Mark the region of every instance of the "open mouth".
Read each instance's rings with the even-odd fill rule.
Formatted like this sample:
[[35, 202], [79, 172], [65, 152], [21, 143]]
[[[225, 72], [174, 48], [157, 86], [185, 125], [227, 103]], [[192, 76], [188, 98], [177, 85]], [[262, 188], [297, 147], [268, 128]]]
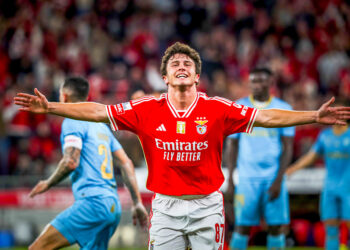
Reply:
[[177, 78], [181, 78], [179, 79], [183, 78], [184, 79], [188, 77], [186, 74], [179, 74], [175, 77]]

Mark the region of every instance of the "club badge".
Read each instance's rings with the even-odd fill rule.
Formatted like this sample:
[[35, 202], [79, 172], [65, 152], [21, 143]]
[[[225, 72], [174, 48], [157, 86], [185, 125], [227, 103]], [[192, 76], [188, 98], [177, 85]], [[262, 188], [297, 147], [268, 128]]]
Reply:
[[196, 126], [197, 133], [202, 135], [206, 133], [207, 131], [207, 125], [204, 125], [209, 121], [207, 120], [196, 120], [195, 123], [199, 125]]

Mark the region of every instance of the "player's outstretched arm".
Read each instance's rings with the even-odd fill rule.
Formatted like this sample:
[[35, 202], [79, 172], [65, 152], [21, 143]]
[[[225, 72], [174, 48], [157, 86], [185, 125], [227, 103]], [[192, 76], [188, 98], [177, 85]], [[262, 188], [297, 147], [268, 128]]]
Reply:
[[136, 225], [138, 221], [142, 228], [147, 229], [148, 223], [148, 215], [147, 211], [143, 205], [140, 193], [138, 187], [137, 183], [133, 164], [122, 148], [112, 153], [121, 162], [120, 166], [123, 180], [129, 191], [131, 195], [133, 202], [132, 212], [133, 216], [133, 224]]
[[36, 95], [32, 95], [25, 93], [18, 93], [14, 99], [14, 103], [21, 106], [20, 110], [25, 111], [36, 113], [48, 113], [79, 120], [91, 121], [96, 122], [102, 122], [109, 123], [109, 122], [105, 108], [105, 105], [97, 103], [92, 102], [70, 103], [66, 103], [48, 102], [47, 98], [40, 92], [35, 88], [34, 91]]
[[294, 164], [290, 165], [288, 169], [286, 171], [286, 175], [290, 176], [291, 175], [296, 171], [297, 171], [306, 167], [314, 163], [318, 156], [316, 152], [312, 150], [309, 151], [309, 152], [297, 160]]
[[279, 109], [275, 109], [259, 110], [255, 121], [254, 126], [259, 127], [284, 127], [314, 123], [319, 123], [329, 125], [346, 125], [345, 120], [350, 119], [350, 107], [333, 107], [329, 106], [335, 101], [334, 96], [330, 100], [322, 105], [319, 110], [315, 111], [292, 111]]
[[52, 175], [46, 180], [39, 181], [39, 182], [31, 191], [29, 195], [32, 198], [38, 194], [45, 192], [68, 176], [79, 164], [80, 160], [80, 149], [73, 147], [67, 147], [64, 152], [64, 156], [63, 157], [60, 161], [57, 168], [56, 169]]

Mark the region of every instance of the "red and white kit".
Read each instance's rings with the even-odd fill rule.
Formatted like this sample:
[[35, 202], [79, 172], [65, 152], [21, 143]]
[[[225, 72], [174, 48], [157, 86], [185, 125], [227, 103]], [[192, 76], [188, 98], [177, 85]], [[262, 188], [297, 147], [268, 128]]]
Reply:
[[[143, 148], [148, 168], [147, 188], [156, 193], [171, 196], [196, 195], [208, 195], [217, 191], [225, 180], [221, 168], [222, 147], [225, 137], [231, 134], [241, 132], [251, 133], [258, 110], [254, 108], [247, 107], [219, 97], [208, 97], [203, 93], [197, 93], [197, 97], [186, 111], [177, 111], [170, 102], [167, 94], [162, 94], [160, 98], [146, 97], [121, 104], [105, 106], [113, 130], [128, 130], [138, 135]], [[154, 218], [152, 217], [151, 224]]]

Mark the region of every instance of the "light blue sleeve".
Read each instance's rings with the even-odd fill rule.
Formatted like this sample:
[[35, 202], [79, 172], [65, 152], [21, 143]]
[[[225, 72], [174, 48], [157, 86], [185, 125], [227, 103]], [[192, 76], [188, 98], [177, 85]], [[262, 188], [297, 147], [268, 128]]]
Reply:
[[[295, 134], [295, 128], [294, 126], [292, 127], [287, 127], [281, 128], [282, 134], [281, 132], [282, 136], [293, 137]], [[289, 104], [285, 103], [283, 103], [285, 104], [281, 106], [282, 109], [289, 110], [293, 110], [291, 106]]]
[[240, 133], [234, 133], [236, 134], [232, 134], [228, 136], [228, 138], [233, 139], [239, 139]]
[[110, 142], [111, 152], [114, 152], [118, 150], [122, 149], [122, 147], [118, 140], [115, 137], [109, 128], [107, 128], [109, 131], [109, 135], [111, 143]]
[[319, 155], [322, 155], [324, 151], [324, 147], [323, 144], [324, 146], [323, 140], [324, 136], [324, 132], [322, 132], [318, 137], [316, 141], [312, 147], [311, 150], [315, 152]]
[[73, 135], [78, 137], [82, 139], [83, 140], [85, 136], [86, 132], [86, 124], [85, 122], [69, 119], [65, 119], [62, 124], [61, 135], [61, 143], [63, 144], [64, 137], [68, 135]]

